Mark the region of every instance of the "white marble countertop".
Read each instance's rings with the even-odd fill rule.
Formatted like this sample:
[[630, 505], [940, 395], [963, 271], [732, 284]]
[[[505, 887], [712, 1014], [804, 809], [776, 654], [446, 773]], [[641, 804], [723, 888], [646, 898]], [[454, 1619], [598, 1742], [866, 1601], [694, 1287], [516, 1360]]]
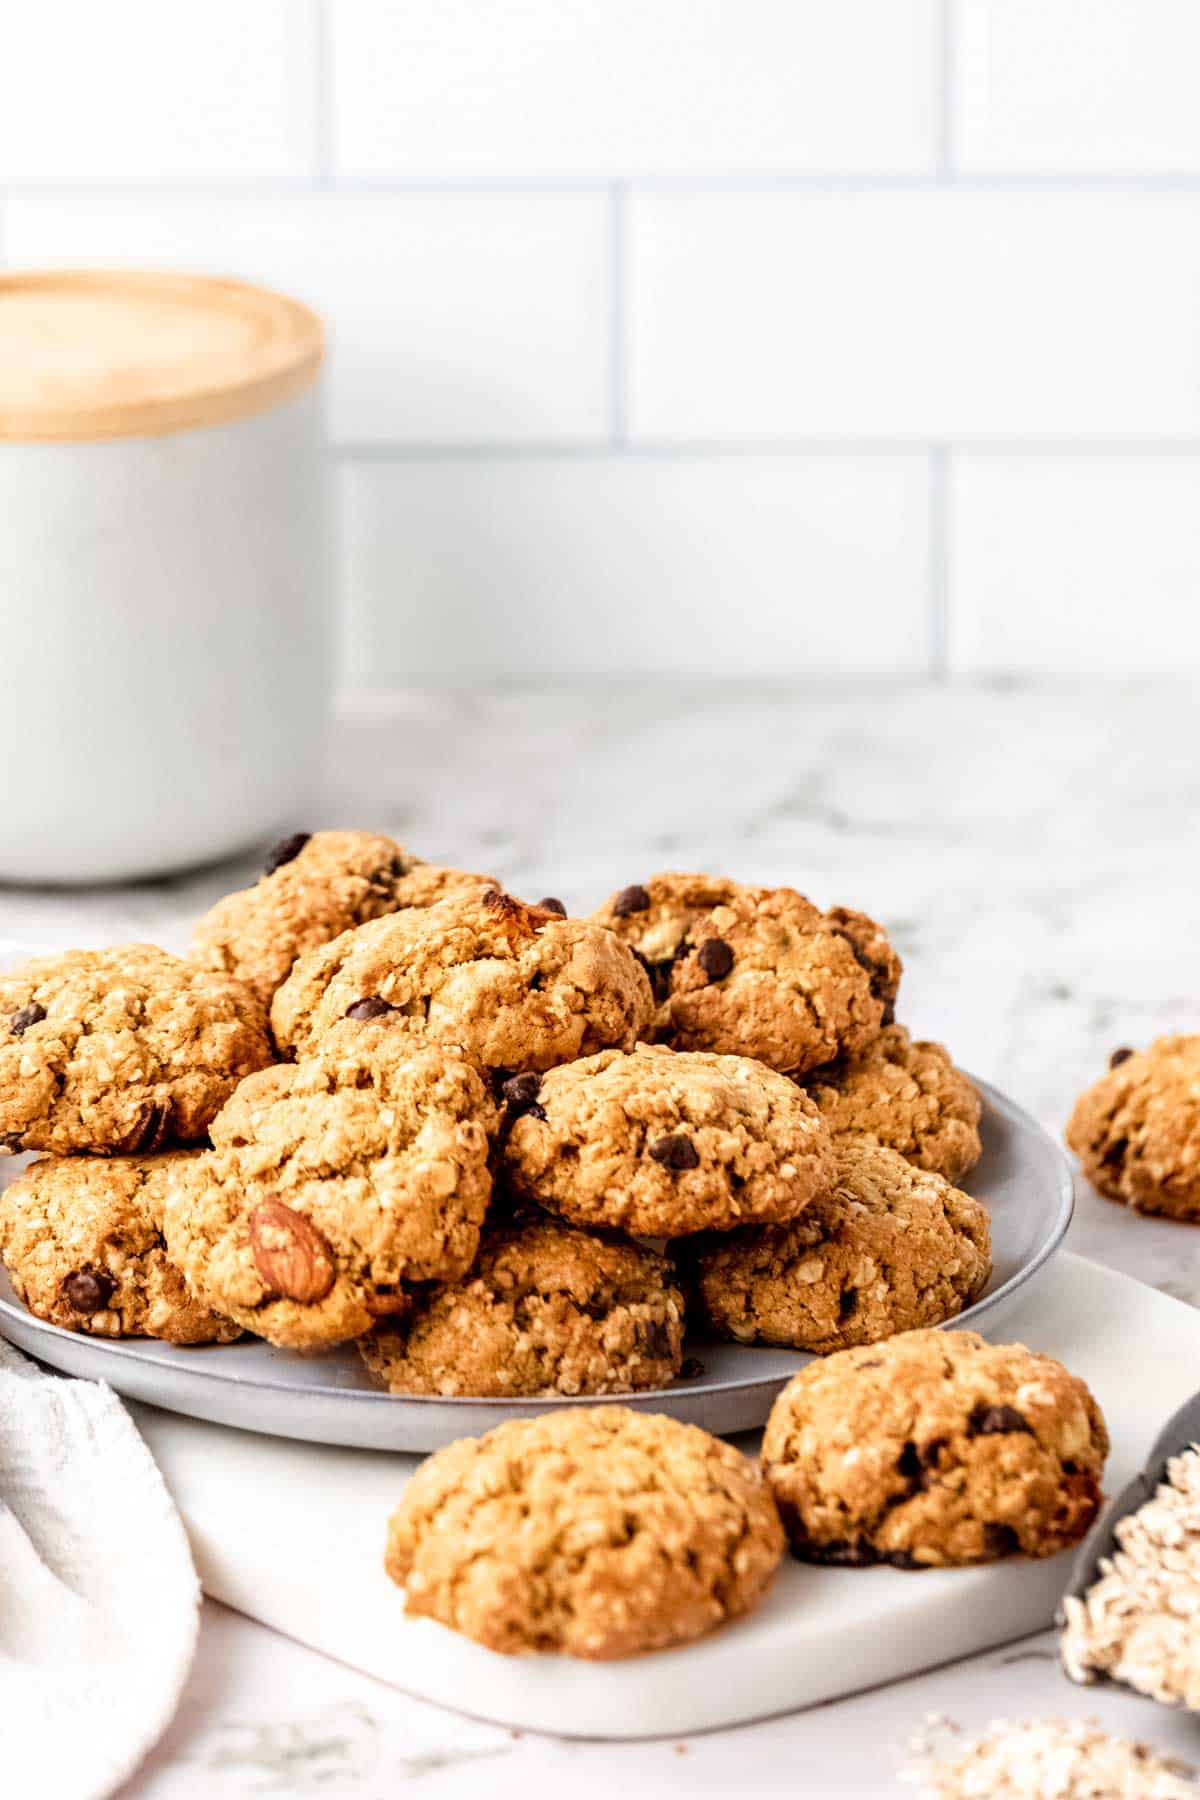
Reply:
[[[333, 734], [325, 790], [302, 825], [353, 824], [390, 830], [423, 855], [493, 872], [526, 897], [557, 892], [574, 911], [660, 867], [707, 868], [799, 886], [820, 901], [857, 904], [886, 921], [906, 960], [901, 1016], [919, 1033], [945, 1038], [960, 1062], [1008, 1091], [1058, 1134], [1075, 1093], [1100, 1072], [1112, 1047], [1170, 1029], [1200, 1029], [1200, 934], [1197, 917], [1200, 762], [1194, 689], [1184, 686], [886, 688], [737, 691], [646, 687], [407, 696], [341, 719]], [[127, 1794], [154, 1800], [279, 1793], [377, 1796], [409, 1781], [431, 1796], [612, 1792], [894, 1795], [902, 1746], [928, 1713], [949, 1714], [969, 1727], [998, 1715], [1089, 1714], [1200, 1761], [1200, 1726], [1124, 1695], [1072, 1689], [1057, 1673], [1048, 1636], [808, 1713], [676, 1744], [600, 1745], [516, 1736], [426, 1707], [209, 1604], [193, 1680], [173, 1729]], [[190, 918], [253, 870], [246, 864], [134, 888], [81, 893], [0, 890], [0, 953], [141, 937], [181, 947]], [[1200, 1229], [1141, 1220], [1082, 1191], [1070, 1246], [1200, 1305]]]

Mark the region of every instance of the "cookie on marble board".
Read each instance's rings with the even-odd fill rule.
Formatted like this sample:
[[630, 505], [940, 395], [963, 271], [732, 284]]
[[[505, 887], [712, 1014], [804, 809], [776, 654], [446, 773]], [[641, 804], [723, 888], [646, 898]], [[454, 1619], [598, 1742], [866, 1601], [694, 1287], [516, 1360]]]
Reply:
[[34, 960], [0, 977], [0, 1144], [15, 1150], [138, 1154], [203, 1139], [210, 1123], [243, 1076], [267, 1066], [275, 1059], [262, 1004], [243, 982], [190, 964], [151, 945], [137, 944], [98, 950], [75, 950]]
[[501, 1089], [509, 1111], [502, 1143], [505, 1173], [514, 1191], [579, 1225], [614, 1228], [638, 1235], [672, 1237], [751, 1223], [792, 1219], [833, 1184], [835, 1170], [831, 1139], [815, 1107], [790, 1079], [750, 1059], [640, 1044], [632, 1052], [606, 1051], [541, 1074], [520, 1076]]
[[753, 1608], [782, 1558], [784, 1539], [774, 1502], [756, 1467], [733, 1448], [698, 1428], [661, 1416], [609, 1405], [569, 1409], [502, 1425], [478, 1439], [460, 1440], [433, 1455], [415, 1472], [390, 1522], [384, 1567], [404, 1589], [407, 1613], [434, 1619], [497, 1652], [557, 1652], [588, 1659], [612, 1659], [684, 1643]]
[[352, 1035], [365, 1024], [385, 1025], [397, 1041], [454, 1043], [482, 1068], [510, 1070], [542, 1070], [612, 1045], [627, 1049], [650, 1027], [652, 1004], [648, 981], [634, 954], [611, 933], [550, 908], [529, 906], [498, 889], [482, 889], [418, 910], [410, 909], [364, 925], [303, 956], [274, 998], [271, 1016], [277, 1041], [289, 1054], [308, 1055], [332, 1032]]
[[970, 1331], [916, 1330], [869, 1347], [847, 1350], [810, 1364], [791, 1380], [772, 1408], [762, 1446], [763, 1463], [795, 1552], [804, 1560], [861, 1566], [881, 1563], [913, 1568], [979, 1564], [1018, 1554], [1040, 1558], [1056, 1554], [1084, 1536], [1098, 1512], [1109, 1439], [1101, 1411], [1085, 1384], [1057, 1361], [1023, 1346], [990, 1344]]
[[979, 1127], [983, 1107], [977, 1090], [940, 1043], [912, 1039], [903, 1025], [895, 1024], [884, 1028], [864, 1049], [801, 1077], [801, 1084], [817, 1105], [835, 1137], [857, 1138], [892, 1148], [920, 1169], [933, 1171], [956, 1183], [978, 1162], [982, 1150]]
[[453, 893], [493, 884], [490, 877], [421, 862], [388, 836], [360, 831], [298, 833], [276, 845], [269, 855], [264, 873], [255, 886], [226, 895], [194, 927], [191, 960], [245, 981], [267, 1006], [300, 955], [325, 943], [349, 929], [407, 907], [424, 907]]
[[181, 1345], [232, 1342], [242, 1334], [239, 1326], [196, 1302], [166, 1251], [160, 1224], [169, 1172], [204, 1153], [193, 1149], [144, 1156], [54, 1156], [33, 1161], [0, 1195], [0, 1254], [20, 1300], [38, 1317], [64, 1329], [109, 1338], [150, 1337]]
[[1108, 1072], [1077, 1099], [1066, 1129], [1066, 1141], [1079, 1157], [1088, 1180], [1102, 1194], [1128, 1205], [1133, 1211], [1184, 1220], [1200, 1220], [1200, 1034], [1162, 1036], [1141, 1052], [1122, 1047], [1113, 1053]]
[[789, 1224], [757, 1227], [706, 1237], [685, 1247], [688, 1274], [699, 1315], [718, 1336], [742, 1343], [762, 1342], [826, 1354], [950, 1320], [982, 1293], [991, 1269], [990, 1232], [986, 1208], [937, 1174], [915, 1168], [896, 1152], [870, 1142], [836, 1141], [836, 1184]]
[[365, 1031], [353, 1041], [299, 1064], [277, 1066], [245, 1081], [212, 1125], [213, 1149], [178, 1169], [168, 1184], [163, 1216], [167, 1249], [200, 1299], [280, 1347], [315, 1349], [359, 1336], [383, 1316], [404, 1310], [414, 1284], [457, 1280], [471, 1267], [490, 1197], [489, 1136], [496, 1119], [494, 1103], [479, 1073], [452, 1048], [423, 1048]]
[[532, 1215], [486, 1229], [475, 1265], [459, 1282], [427, 1289], [394, 1328], [386, 1324], [359, 1341], [359, 1350], [370, 1371], [393, 1393], [502, 1397], [554, 1393], [572, 1396], [625, 1393], [664, 1386], [680, 1373], [685, 1307], [667, 1259], [648, 1248], [613, 1237], [589, 1233], [545, 1216]]
[[866, 915], [841, 907], [823, 913], [795, 889], [748, 886], [721, 877], [664, 872], [620, 890], [591, 917], [630, 944], [647, 966], [656, 998], [656, 1035], [675, 1048], [751, 1056], [780, 1071], [800, 1073], [864, 1047], [892, 1017], [902, 966], [883, 929]]

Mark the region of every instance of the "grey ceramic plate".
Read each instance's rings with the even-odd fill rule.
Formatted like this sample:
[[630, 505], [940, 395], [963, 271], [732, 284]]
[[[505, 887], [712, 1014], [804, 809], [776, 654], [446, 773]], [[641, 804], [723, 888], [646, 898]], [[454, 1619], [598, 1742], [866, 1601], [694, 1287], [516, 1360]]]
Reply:
[[[513, 1418], [579, 1402], [554, 1397], [528, 1401], [392, 1397], [371, 1388], [357, 1353], [349, 1346], [318, 1356], [300, 1356], [249, 1338], [229, 1347], [177, 1348], [149, 1340], [109, 1341], [77, 1335], [37, 1320], [20, 1305], [0, 1270], [0, 1333], [43, 1362], [66, 1373], [105, 1381], [123, 1396], [230, 1426], [308, 1441], [385, 1450], [426, 1451]], [[1072, 1211], [1071, 1170], [1057, 1144], [1023, 1111], [989, 1085], [978, 1083], [985, 1100], [982, 1160], [964, 1184], [989, 1207], [995, 1260], [992, 1280], [981, 1299], [957, 1320], [990, 1332], [1002, 1322], [1006, 1302], [1042, 1267], [1062, 1242]], [[800, 1352], [694, 1341], [687, 1346], [703, 1372], [646, 1395], [620, 1398], [619, 1403], [666, 1413], [726, 1435], [762, 1426], [776, 1393], [809, 1358]]]

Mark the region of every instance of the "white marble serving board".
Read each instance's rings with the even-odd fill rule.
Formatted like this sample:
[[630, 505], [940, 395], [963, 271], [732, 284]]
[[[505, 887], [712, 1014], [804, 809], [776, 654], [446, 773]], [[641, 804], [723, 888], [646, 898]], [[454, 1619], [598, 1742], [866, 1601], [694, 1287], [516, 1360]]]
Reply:
[[[418, 1460], [412, 1456], [301, 1445], [135, 1406], [131, 1409], [157, 1458], [189, 1529], [206, 1592], [283, 1633], [424, 1699], [505, 1725], [571, 1736], [618, 1739], [681, 1734], [749, 1721], [863, 1689], [1006, 1641], [1048, 1624], [1068, 1576], [1071, 1557], [954, 1571], [823, 1570], [787, 1560], [758, 1613], [691, 1646], [618, 1663], [590, 1664], [557, 1657], [509, 1658], [492, 1654], [434, 1623], [405, 1617], [402, 1596], [382, 1572], [387, 1517]], [[1140, 1465], [1160, 1424], [1196, 1387], [1200, 1360], [1200, 1313], [1146, 1286], [1074, 1256], [1059, 1255], [1003, 1315], [1002, 1336], [1054, 1353], [1089, 1382], [1105, 1410], [1114, 1442], [1105, 1488], [1114, 1493]]]

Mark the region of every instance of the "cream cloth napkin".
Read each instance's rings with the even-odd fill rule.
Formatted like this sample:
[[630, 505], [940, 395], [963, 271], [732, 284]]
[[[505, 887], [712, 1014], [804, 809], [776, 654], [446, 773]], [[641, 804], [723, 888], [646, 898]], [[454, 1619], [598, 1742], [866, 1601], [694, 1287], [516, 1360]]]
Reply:
[[52, 1377], [0, 1340], [0, 1792], [48, 1800], [104, 1800], [132, 1773], [168, 1725], [186, 1681], [196, 1642], [200, 1590], [183, 1526], [150, 1453], [112, 1391], [97, 1383]]

